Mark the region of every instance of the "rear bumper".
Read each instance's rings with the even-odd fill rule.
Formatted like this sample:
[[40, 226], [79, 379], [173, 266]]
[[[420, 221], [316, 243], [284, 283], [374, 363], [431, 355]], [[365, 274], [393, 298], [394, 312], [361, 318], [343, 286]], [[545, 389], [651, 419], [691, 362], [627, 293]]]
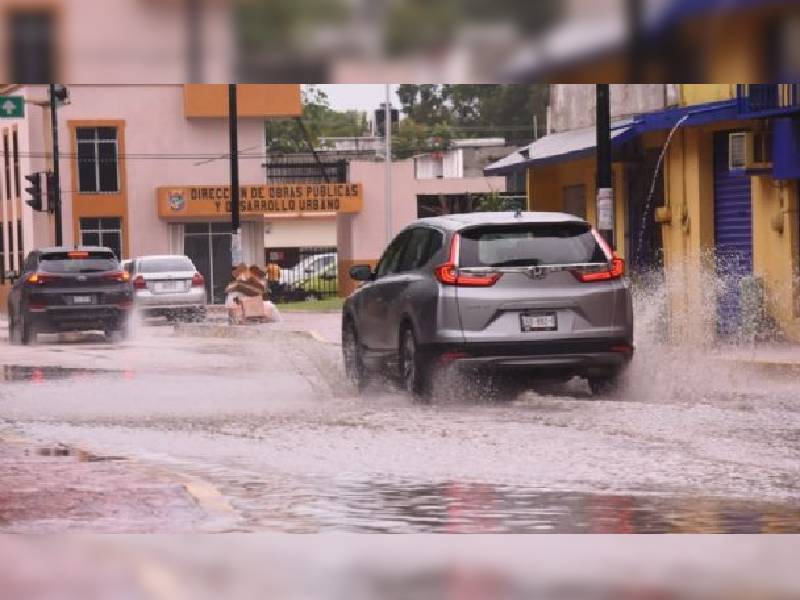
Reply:
[[146, 290], [137, 290], [134, 296], [134, 300], [136, 307], [142, 310], [159, 309], [194, 308], [199, 308], [205, 306], [206, 302], [206, 295], [205, 288], [193, 288], [189, 292], [185, 292], [172, 294], [154, 294]]
[[621, 370], [632, 358], [634, 348], [628, 341], [617, 339], [586, 339], [563, 341], [542, 341], [507, 344], [503, 343], [454, 344], [436, 345], [427, 349], [434, 361], [441, 365], [451, 364], [463, 369], [519, 372], [546, 377], [552, 376], [591, 375], [609, 375]]
[[97, 305], [89, 307], [50, 307], [43, 309], [29, 310], [26, 315], [26, 319], [35, 327], [38, 332], [47, 333], [52, 333], [68, 331], [74, 331], [116, 329], [122, 326], [130, 314], [131, 310], [112, 305]]

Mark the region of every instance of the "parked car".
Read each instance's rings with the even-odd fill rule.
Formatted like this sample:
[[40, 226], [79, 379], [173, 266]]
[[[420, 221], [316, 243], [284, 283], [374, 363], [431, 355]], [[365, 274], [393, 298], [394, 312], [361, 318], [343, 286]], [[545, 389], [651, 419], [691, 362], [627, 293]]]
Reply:
[[8, 300], [9, 341], [14, 344], [29, 344], [35, 342], [38, 333], [51, 333], [72, 331], [101, 330], [112, 340], [121, 339], [127, 335], [130, 315], [133, 303], [133, 291], [129, 274], [122, 269], [112, 250], [104, 247], [57, 247], [34, 250], [26, 258], [20, 276], [13, 283]]
[[171, 320], [181, 319], [186, 320], [204, 320], [206, 313], [207, 295], [204, 277], [186, 255], [149, 255], [135, 258], [132, 263], [131, 271], [136, 309], [145, 316], [165, 316]]
[[348, 377], [361, 388], [373, 372], [387, 369], [397, 375], [409, 393], [427, 395], [434, 370], [446, 364], [475, 371], [565, 380], [575, 375], [586, 377], [593, 393], [605, 391], [614, 384], [633, 355], [633, 323], [631, 293], [622, 262], [593, 228], [580, 218], [560, 213], [519, 212], [515, 213], [472, 213], [420, 219], [403, 230], [388, 246], [374, 271], [367, 265], [352, 266], [349, 276], [364, 283], [343, 303], [343, 358]]
[[337, 265], [337, 253], [332, 252], [308, 256], [302, 259], [298, 264], [291, 268], [285, 269], [281, 269], [281, 283], [289, 287], [293, 287], [298, 285], [308, 278], [320, 273], [331, 265]]
[[296, 288], [304, 294], [304, 299], [308, 299], [319, 300], [326, 296], [335, 295], [338, 289], [338, 263], [334, 261], [323, 267], [321, 271], [314, 273], [299, 283]]

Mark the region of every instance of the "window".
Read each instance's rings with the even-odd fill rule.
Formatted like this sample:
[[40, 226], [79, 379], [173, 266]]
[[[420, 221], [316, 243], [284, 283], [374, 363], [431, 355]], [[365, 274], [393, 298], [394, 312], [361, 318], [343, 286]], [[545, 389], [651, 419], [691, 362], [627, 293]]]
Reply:
[[41, 83], [55, 80], [55, 48], [54, 43], [55, 37], [53, 12], [45, 9], [19, 11], [10, 15], [8, 26], [9, 37], [6, 47], [9, 53], [11, 65], [11, 81], [18, 83]]
[[16, 129], [12, 133], [13, 166], [14, 168], [14, 183], [15, 197], [17, 198], [21, 197], [21, 182], [19, 154], [18, 139], [18, 133]]
[[153, 258], [143, 259], [138, 261], [137, 272], [144, 273], [184, 272], [194, 272], [195, 268], [189, 257], [176, 256], [174, 257]]
[[23, 240], [22, 221], [17, 219], [17, 252], [18, 260], [17, 264], [19, 265], [23, 264], [24, 258], [24, 247]]
[[408, 230], [397, 236], [384, 253], [381, 259], [376, 272], [376, 278], [380, 278], [386, 275], [396, 272], [399, 260], [402, 254], [403, 249], [410, 233]]
[[101, 246], [110, 248], [118, 259], [121, 258], [121, 218], [80, 218], [81, 245], [86, 246]]
[[534, 223], [509, 226], [503, 225], [480, 227], [463, 232], [460, 250], [460, 265], [467, 267], [502, 266], [530, 266], [562, 264], [606, 263], [608, 260], [588, 225], [578, 222], [568, 223]]
[[8, 132], [6, 131], [3, 135], [4, 168], [5, 176], [5, 180], [6, 200], [12, 198], [11, 179], [9, 144]]
[[83, 193], [106, 193], [119, 191], [118, 156], [118, 146], [117, 129], [113, 127], [98, 127], [94, 128], [78, 127], [76, 131], [78, 154], [79, 191]]
[[426, 228], [416, 228], [410, 232], [408, 242], [397, 270], [398, 272], [413, 271], [425, 266], [441, 247], [442, 243], [442, 237], [440, 233], [432, 229]]

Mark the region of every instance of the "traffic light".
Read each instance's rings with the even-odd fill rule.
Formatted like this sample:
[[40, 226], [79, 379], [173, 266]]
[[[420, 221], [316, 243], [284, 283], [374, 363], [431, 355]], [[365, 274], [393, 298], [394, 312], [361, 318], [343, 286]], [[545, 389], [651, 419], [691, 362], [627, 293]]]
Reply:
[[45, 172], [46, 182], [47, 204], [46, 208], [48, 212], [53, 213], [55, 212], [59, 201], [57, 195], [55, 175], [52, 171]]
[[43, 211], [42, 194], [41, 172], [37, 172], [25, 176], [25, 179], [30, 182], [31, 186], [25, 188], [25, 191], [29, 193], [31, 197], [25, 201], [35, 211]]

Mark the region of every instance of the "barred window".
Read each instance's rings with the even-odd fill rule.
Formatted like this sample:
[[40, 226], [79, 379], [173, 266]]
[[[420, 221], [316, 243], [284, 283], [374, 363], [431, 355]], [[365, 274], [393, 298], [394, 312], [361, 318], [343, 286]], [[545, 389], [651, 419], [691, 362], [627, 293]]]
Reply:
[[118, 142], [117, 129], [113, 127], [78, 127], [76, 131], [78, 155], [79, 191], [85, 193], [119, 192], [118, 151]]

